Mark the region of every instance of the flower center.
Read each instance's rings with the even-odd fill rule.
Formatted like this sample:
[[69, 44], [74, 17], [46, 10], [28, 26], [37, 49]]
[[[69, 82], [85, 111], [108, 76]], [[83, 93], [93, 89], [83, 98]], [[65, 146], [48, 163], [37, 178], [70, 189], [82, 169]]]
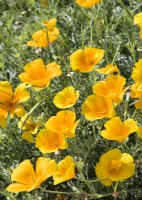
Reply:
[[114, 173], [118, 171], [119, 170], [121, 166], [121, 162], [116, 160], [112, 160], [111, 163], [110, 167], [110, 171]]

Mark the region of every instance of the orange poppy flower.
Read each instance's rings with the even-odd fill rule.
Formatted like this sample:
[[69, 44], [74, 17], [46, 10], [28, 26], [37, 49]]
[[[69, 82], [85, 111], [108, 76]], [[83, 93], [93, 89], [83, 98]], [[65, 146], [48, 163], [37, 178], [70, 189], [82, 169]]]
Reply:
[[90, 8], [96, 4], [102, 2], [102, 0], [76, 0], [76, 3], [85, 8]]
[[121, 121], [120, 117], [115, 117], [111, 119], [104, 124], [104, 126], [106, 129], [102, 131], [101, 132], [100, 134], [106, 139], [110, 140], [114, 140], [119, 142], [123, 142], [127, 139], [129, 135], [138, 130], [137, 122], [132, 119], [128, 119], [123, 122]]
[[67, 87], [60, 92], [57, 93], [53, 100], [53, 104], [54, 103], [56, 107], [66, 109], [64, 108], [68, 108], [74, 105], [78, 99], [79, 97], [79, 93], [80, 92], [76, 91], [75, 90], [72, 86], [68, 86], [70, 87]]
[[124, 86], [126, 82], [126, 79], [124, 77], [117, 75], [111, 75], [107, 77], [105, 81], [100, 81], [93, 85], [93, 92], [97, 95], [104, 97], [106, 97], [112, 99], [114, 103], [119, 104], [122, 100], [123, 96], [125, 92], [128, 88], [129, 87], [127, 87], [123, 89]]
[[6, 189], [7, 191], [16, 193], [26, 191], [28, 192], [34, 189], [39, 187], [41, 183], [47, 179], [48, 178], [52, 176], [56, 173], [57, 173], [58, 168], [57, 163], [53, 160], [49, 158], [41, 157], [39, 157], [36, 162], [36, 171], [34, 171], [34, 169], [30, 161], [31, 160], [26, 160], [19, 164], [19, 166], [15, 169], [11, 175], [11, 180], [16, 182], [9, 185]]
[[11, 118], [14, 118], [14, 114], [18, 116], [19, 117], [24, 116], [26, 112], [24, 108], [20, 103], [27, 101], [30, 97], [30, 95], [28, 91], [26, 89], [25, 84], [21, 84], [16, 88], [14, 93], [12, 92], [12, 88], [10, 83], [7, 81], [2, 81], [4, 82], [0, 82], [0, 103], [1, 115], [6, 118], [9, 112]]
[[104, 50], [95, 48], [86, 47], [84, 50], [80, 49], [79, 49], [73, 53], [70, 57], [70, 63], [71, 67], [74, 71], [76, 70], [80, 70], [78, 71], [84, 73], [93, 71], [95, 65], [97, 65], [102, 59], [104, 55]]
[[82, 112], [84, 115], [86, 119], [91, 121], [97, 119], [101, 119], [105, 117], [107, 118], [111, 118], [115, 116], [116, 115], [113, 105], [112, 100], [109, 98], [105, 98], [100, 96], [90, 95], [90, 97], [89, 95], [83, 104], [82, 107]]
[[35, 89], [42, 89], [48, 86], [49, 86], [50, 82], [54, 77], [59, 76], [63, 73], [62, 72], [60, 67], [61, 66], [56, 63], [51, 63], [45, 66], [42, 59], [38, 59], [29, 63], [24, 67], [25, 71], [19, 75], [20, 80], [25, 83], [33, 85]]
[[75, 121], [76, 120], [76, 116], [74, 112], [67, 110], [63, 110], [65, 111], [61, 111], [56, 114], [56, 116], [50, 117], [48, 121], [46, 123], [46, 128], [51, 131], [57, 133], [62, 134], [66, 134], [64, 135], [70, 138], [74, 137], [75, 133], [75, 130], [79, 122], [79, 120]]
[[116, 73], [120, 74], [120, 71], [116, 65], [115, 66], [110, 64], [106, 65], [106, 67], [100, 69], [96, 69], [94, 70], [101, 74], [111, 74], [111, 76], [114, 72], [118, 72]]
[[65, 139], [65, 138], [64, 134], [60, 133], [50, 132], [52, 131], [45, 129], [41, 129], [36, 138], [36, 142], [35, 144], [37, 148], [39, 148], [40, 151], [45, 154], [45, 153], [49, 153], [57, 151], [59, 149], [67, 149], [68, 147], [68, 145]]
[[142, 75], [142, 59], [139, 59], [138, 62], [135, 63], [135, 68], [134, 66], [131, 78], [137, 83], [142, 84], [142, 77], [141, 79]]
[[51, 32], [50, 30], [48, 31], [45, 29], [40, 30], [36, 32], [32, 35], [32, 39], [34, 39], [27, 42], [27, 46], [38, 47], [46, 47], [50, 44], [54, 42], [56, 40], [57, 40], [60, 33], [59, 34], [59, 29], [55, 27]]
[[53, 175], [54, 185], [56, 185], [65, 181], [75, 178], [75, 165], [73, 161], [73, 158], [70, 156], [66, 156], [64, 160], [61, 161], [58, 165], [58, 171], [57, 173]]
[[129, 178], [134, 175], [135, 171], [135, 166], [133, 158], [130, 154], [126, 153], [120, 153], [122, 152], [118, 149], [113, 149], [103, 154], [100, 158], [99, 164], [98, 162], [95, 169], [95, 171], [97, 176], [101, 183], [106, 186], [110, 186], [111, 185], [113, 181], [122, 181]]

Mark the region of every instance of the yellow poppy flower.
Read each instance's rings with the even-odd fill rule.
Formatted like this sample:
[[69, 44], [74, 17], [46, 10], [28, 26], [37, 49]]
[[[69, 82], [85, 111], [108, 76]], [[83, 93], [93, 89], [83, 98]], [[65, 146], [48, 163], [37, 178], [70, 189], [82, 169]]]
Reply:
[[68, 145], [65, 139], [65, 138], [64, 134], [60, 133], [50, 132], [52, 131], [45, 129], [41, 129], [36, 138], [36, 142], [35, 144], [37, 148], [39, 148], [40, 151], [45, 154], [45, 153], [49, 153], [57, 151], [59, 149], [67, 149], [68, 147]]
[[134, 16], [134, 23], [138, 25], [138, 26], [142, 26], [142, 12], [138, 13], [138, 14]]
[[34, 39], [27, 42], [27, 46], [38, 47], [46, 47], [50, 44], [54, 42], [56, 40], [57, 40], [60, 33], [59, 34], [59, 29], [55, 27], [51, 32], [50, 30], [48, 31], [45, 29], [40, 30], [36, 32], [32, 35], [32, 39]]
[[16, 88], [14, 93], [12, 92], [12, 88], [10, 83], [7, 81], [2, 81], [4, 82], [0, 82], [0, 108], [2, 113], [1, 114], [6, 118], [9, 112], [11, 118], [14, 118], [14, 114], [18, 116], [19, 117], [24, 116], [26, 112], [24, 108], [20, 103], [27, 101], [30, 97], [30, 95], [28, 91], [26, 89], [25, 84], [21, 84]]
[[139, 137], [142, 138], [142, 126], [139, 126], [137, 132], [136, 132]]
[[138, 14], [134, 16], [134, 23], [138, 25], [140, 28], [140, 34], [139, 32], [141, 40], [142, 38], [142, 12], [138, 13]]
[[56, 114], [56, 116], [50, 117], [48, 121], [46, 123], [46, 129], [50, 130], [51, 131], [56, 133], [63, 134], [69, 138], [70, 138], [74, 137], [75, 133], [75, 130], [79, 122], [79, 120], [75, 121], [76, 120], [76, 116], [74, 112], [67, 110], [63, 110], [65, 111], [61, 111]]
[[139, 32], [141, 40], [142, 38], [142, 25], [140, 28], [140, 32]]
[[137, 134], [141, 139], [142, 137], [142, 126], [139, 126], [138, 129]]
[[131, 86], [131, 94], [132, 98], [135, 98], [142, 97], [142, 84], [136, 84], [138, 83], [134, 84]]
[[95, 48], [86, 47], [84, 50], [80, 49], [79, 49], [73, 53], [70, 57], [70, 63], [71, 67], [74, 71], [76, 70], [80, 70], [78, 71], [84, 73], [93, 71], [95, 65], [97, 65], [102, 59], [104, 55], [104, 50]]
[[19, 164], [19, 166], [13, 171], [11, 176], [11, 180], [16, 182], [9, 185], [6, 189], [7, 191], [16, 193], [26, 191], [28, 192], [34, 189], [39, 187], [41, 183], [47, 179], [48, 178], [52, 176], [56, 173], [57, 173], [58, 168], [57, 163], [53, 160], [49, 158], [41, 157], [39, 157], [36, 162], [36, 171], [34, 171], [34, 169], [30, 161], [31, 160], [26, 160]]
[[25, 116], [21, 118], [18, 124], [18, 128], [22, 129], [24, 132], [22, 135], [22, 138], [30, 142], [33, 142], [34, 141], [34, 137], [32, 135], [36, 134], [38, 131], [38, 127], [39, 129], [40, 123], [35, 121], [34, 121], [32, 116], [29, 117], [25, 123], [23, 127], [23, 122], [24, 122], [27, 116], [27, 113]]
[[90, 8], [96, 4], [102, 2], [102, 0], [76, 0], [76, 3], [85, 8]]
[[19, 75], [20, 80], [25, 83], [33, 85], [35, 89], [42, 89], [48, 86], [49, 86], [50, 82], [54, 77], [59, 76], [63, 73], [62, 72], [60, 67], [61, 66], [56, 63], [51, 63], [45, 66], [42, 59], [38, 59], [29, 63], [24, 67], [25, 71]]
[[6, 127], [6, 119], [5, 112], [4, 110], [4, 114], [3, 116], [3, 111], [0, 107], [0, 126], [4, 128]]
[[142, 98], [141, 96], [135, 104], [135, 108], [138, 109], [142, 109]]
[[98, 162], [95, 169], [95, 171], [97, 176], [101, 183], [106, 186], [110, 186], [111, 185], [113, 181], [122, 181], [129, 178], [134, 175], [135, 171], [135, 166], [133, 158], [130, 154], [124, 153], [122, 154], [120, 150], [118, 149], [114, 149], [109, 151], [108, 152], [103, 154], [100, 158], [99, 164]]
[[100, 96], [90, 95], [90, 97], [89, 95], [83, 104], [82, 107], [82, 112], [87, 120], [93, 121], [91, 120], [101, 119], [106, 117], [107, 118], [111, 118], [115, 116], [116, 115], [115, 111], [113, 107], [112, 100], [108, 98], [105, 98]]
[[135, 68], [134, 66], [131, 78], [137, 83], [142, 84], [142, 77], [141, 79], [142, 75], [142, 59], [139, 59], [138, 62], [135, 63]]
[[104, 97], [110, 98], [114, 103], [119, 104], [122, 100], [123, 96], [125, 92], [128, 88], [128, 87], [124, 89], [123, 88], [126, 82], [126, 79], [124, 77], [117, 75], [111, 75], [107, 77], [105, 81], [100, 81], [93, 85], [93, 92], [97, 95]]
[[109, 64], [107, 65], [103, 68], [99, 69], [96, 69], [94, 70], [101, 74], [111, 74], [111, 76], [114, 72], [118, 72], [116, 73], [120, 74], [120, 71], [116, 65], [113, 65]]
[[61, 161], [58, 165], [58, 171], [57, 173], [53, 175], [54, 185], [56, 185], [65, 181], [75, 178], [75, 165], [73, 161], [73, 158], [70, 156], [66, 156], [64, 160]]
[[129, 135], [138, 130], [138, 127], [137, 122], [132, 119], [128, 119], [123, 122], [121, 121], [120, 117], [115, 117], [111, 119], [104, 124], [105, 130], [102, 130], [100, 134], [106, 139], [110, 140], [114, 140], [119, 142], [123, 142], [127, 139]]
[[48, 29], [49, 31], [53, 31], [56, 26], [57, 19], [55, 18], [54, 18], [50, 20], [49, 21], [45, 20], [42, 22], [44, 26], [45, 25]]
[[139, 98], [137, 102], [135, 104], [135, 108], [138, 109], [142, 109], [142, 84], [136, 84], [138, 83], [134, 84], [131, 86], [131, 97], [134, 98]]
[[64, 89], [60, 92], [57, 93], [53, 100], [53, 104], [54, 103], [56, 107], [66, 109], [64, 108], [68, 108], [74, 105], [78, 99], [79, 97], [79, 93], [78, 91], [74, 91], [76, 90], [71, 86], [68, 87]]

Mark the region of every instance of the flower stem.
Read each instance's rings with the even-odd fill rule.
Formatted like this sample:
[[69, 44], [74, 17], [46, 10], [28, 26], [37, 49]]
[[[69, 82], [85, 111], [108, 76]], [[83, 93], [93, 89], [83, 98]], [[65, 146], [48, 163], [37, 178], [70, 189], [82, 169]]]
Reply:
[[116, 59], [119, 51], [120, 49], [120, 44], [118, 43], [117, 49], [113, 59], [111, 63], [111, 65], [114, 65]]
[[23, 122], [23, 123], [20, 129], [21, 129], [21, 131], [24, 126], [29, 117], [30, 117], [37, 107], [42, 104], [45, 100], [51, 96], [54, 96], [56, 94], [53, 94], [51, 95], [47, 97], [47, 96], [37, 103], [35, 105], [30, 111], [27, 115], [24, 121]]
[[124, 109], [124, 120], [126, 120], [127, 116], [128, 109], [129, 103], [130, 93], [127, 93], [126, 95], [126, 99]]
[[133, 16], [131, 12], [129, 11], [125, 5], [122, 0], [117, 0], [117, 1], [122, 7], [126, 12], [130, 19], [131, 18], [133, 21]]
[[70, 192], [58, 191], [54, 191], [48, 190], [41, 188], [40, 189], [44, 192], [56, 194], [63, 194], [72, 195], [76, 193], [77, 192]]

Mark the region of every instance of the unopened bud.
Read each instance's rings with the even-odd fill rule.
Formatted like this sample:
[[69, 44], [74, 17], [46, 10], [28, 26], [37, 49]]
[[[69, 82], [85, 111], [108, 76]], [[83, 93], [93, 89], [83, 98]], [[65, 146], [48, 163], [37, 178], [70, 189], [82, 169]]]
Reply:
[[119, 196], [119, 193], [117, 192], [115, 192], [111, 195], [116, 198], [117, 197]]
[[58, 151], [54, 151], [56, 152], [54, 153], [56, 156], [60, 156], [61, 155], [61, 151], [60, 150], [56, 150]]

